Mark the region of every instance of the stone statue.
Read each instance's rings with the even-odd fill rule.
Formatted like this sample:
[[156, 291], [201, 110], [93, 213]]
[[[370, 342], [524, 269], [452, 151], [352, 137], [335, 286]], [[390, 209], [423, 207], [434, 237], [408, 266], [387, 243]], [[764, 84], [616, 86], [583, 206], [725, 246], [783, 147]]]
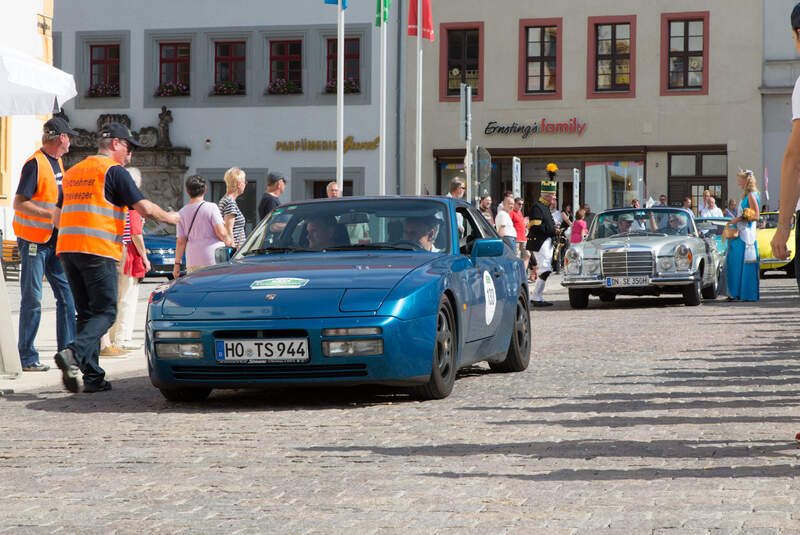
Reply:
[[169, 125], [173, 120], [171, 112], [166, 106], [162, 106], [162, 110], [158, 117], [159, 117], [158, 132], [158, 140], [157, 147], [171, 147], [172, 145], [169, 136]]

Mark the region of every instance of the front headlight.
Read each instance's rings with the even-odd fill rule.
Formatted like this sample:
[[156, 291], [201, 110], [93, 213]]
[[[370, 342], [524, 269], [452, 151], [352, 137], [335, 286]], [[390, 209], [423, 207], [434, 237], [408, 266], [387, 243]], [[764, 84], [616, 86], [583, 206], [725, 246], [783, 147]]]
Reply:
[[692, 254], [691, 250], [688, 246], [684, 244], [680, 244], [675, 250], [674, 257], [675, 265], [678, 270], [687, 270], [691, 268], [692, 262]]
[[565, 269], [568, 274], [576, 275], [580, 273], [581, 269], [581, 255], [577, 249], [568, 249], [565, 255]]

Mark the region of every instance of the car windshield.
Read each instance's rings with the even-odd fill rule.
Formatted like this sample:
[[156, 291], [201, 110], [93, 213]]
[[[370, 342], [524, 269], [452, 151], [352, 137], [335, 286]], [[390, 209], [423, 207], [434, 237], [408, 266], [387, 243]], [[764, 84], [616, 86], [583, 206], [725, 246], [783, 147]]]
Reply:
[[427, 252], [450, 252], [450, 243], [447, 205], [440, 201], [417, 199], [372, 199], [324, 201], [284, 205], [273, 210], [267, 218], [258, 225], [237, 253], [237, 258], [256, 255], [278, 253], [371, 250], [393, 250]]
[[176, 227], [173, 225], [160, 222], [148, 219], [145, 219], [143, 226], [143, 234], [154, 235], [161, 235], [176, 236]]
[[695, 223], [700, 234], [709, 237], [720, 237], [726, 224], [730, 223], [730, 219], [696, 219]]
[[686, 236], [695, 234], [693, 219], [686, 211], [678, 209], [660, 208], [645, 209], [615, 210], [601, 213], [594, 218], [588, 240], [636, 234], [643, 235], [653, 234], [658, 235], [679, 235]]
[[[777, 228], [778, 224], [778, 213], [762, 213], [759, 218], [758, 224], [758, 228], [772, 229]], [[791, 227], [794, 228], [795, 222], [795, 217], [793, 214], [792, 218]]]

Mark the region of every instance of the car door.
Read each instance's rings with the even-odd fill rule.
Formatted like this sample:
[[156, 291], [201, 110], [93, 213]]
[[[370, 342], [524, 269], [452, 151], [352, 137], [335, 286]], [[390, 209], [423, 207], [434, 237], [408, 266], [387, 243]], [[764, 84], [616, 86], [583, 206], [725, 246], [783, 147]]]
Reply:
[[465, 279], [468, 326], [466, 337], [467, 341], [479, 340], [493, 336], [502, 320], [504, 306], [506, 299], [503, 281], [505, 273], [500, 261], [501, 257], [485, 257], [477, 258], [474, 264], [470, 259], [473, 243], [479, 239], [494, 238], [498, 236], [487, 236], [476, 218], [484, 219], [478, 212], [465, 206], [458, 206], [456, 211], [462, 221], [463, 229], [459, 236], [459, 253], [467, 259], [463, 273]]

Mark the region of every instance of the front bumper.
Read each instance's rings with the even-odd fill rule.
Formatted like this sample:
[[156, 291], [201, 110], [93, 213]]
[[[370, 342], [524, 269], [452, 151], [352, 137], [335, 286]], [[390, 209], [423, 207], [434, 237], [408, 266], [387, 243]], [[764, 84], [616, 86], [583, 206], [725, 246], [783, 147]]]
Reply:
[[[160, 388], [189, 387], [232, 388], [248, 388], [271, 385], [323, 384], [369, 384], [406, 385], [421, 384], [428, 380], [431, 372], [435, 340], [436, 316], [431, 316], [405, 321], [392, 317], [372, 317], [246, 320], [216, 321], [184, 321], [162, 320], [148, 321], [146, 327], [146, 351], [150, 378], [153, 385]], [[310, 361], [303, 363], [223, 363], [215, 361], [214, 344], [216, 339], [280, 338], [280, 333], [288, 331], [295, 333], [302, 331], [309, 341]], [[384, 349], [383, 355], [347, 357], [327, 357], [322, 354], [322, 340], [336, 340], [338, 337], [322, 337], [322, 329], [331, 328], [367, 327], [381, 327]], [[153, 335], [154, 331], [200, 331], [204, 357], [196, 359], [156, 359]]]
[[605, 284], [605, 277], [599, 276], [565, 276], [561, 283], [565, 288], [603, 289], [614, 290], [621, 290], [631, 288], [663, 287], [674, 286], [684, 286], [701, 280], [700, 273], [682, 273], [671, 275], [659, 274], [654, 277], [650, 277], [650, 282], [648, 286], [625, 287], [619, 287], [607, 288]]

